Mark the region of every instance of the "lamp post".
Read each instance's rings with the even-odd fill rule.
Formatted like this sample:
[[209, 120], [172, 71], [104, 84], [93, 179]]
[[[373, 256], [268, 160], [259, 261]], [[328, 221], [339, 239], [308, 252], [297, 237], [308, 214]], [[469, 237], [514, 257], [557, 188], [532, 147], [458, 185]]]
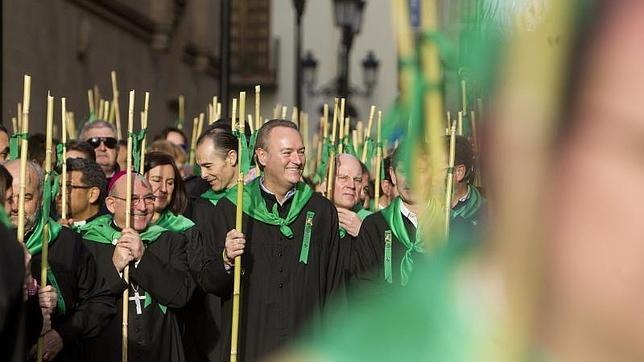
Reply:
[[334, 5], [335, 25], [341, 30], [341, 40], [338, 55], [338, 95], [347, 99], [347, 103], [350, 103], [349, 98], [350, 62], [350, 55], [354, 37], [360, 32], [362, 21], [362, 15], [365, 3], [365, 0], [334, 0]]
[[300, 61], [301, 57], [301, 31], [302, 33], [301, 19], [304, 11], [306, 0], [293, 0], [293, 4], [295, 11], [295, 50], [295, 64], [296, 68], [295, 75], [295, 105], [298, 109], [302, 110], [302, 65]]

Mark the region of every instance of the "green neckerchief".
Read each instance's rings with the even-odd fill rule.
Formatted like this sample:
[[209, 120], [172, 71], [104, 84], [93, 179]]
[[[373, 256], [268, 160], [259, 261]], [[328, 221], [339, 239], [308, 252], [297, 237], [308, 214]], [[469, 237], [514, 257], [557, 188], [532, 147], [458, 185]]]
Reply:
[[[112, 215], [106, 214], [108, 215], [103, 215], [80, 227], [78, 232], [82, 235], [84, 239], [104, 244], [113, 245], [115, 240], [120, 238], [121, 232], [113, 228], [112, 223]], [[168, 230], [156, 224], [152, 224], [145, 231], [139, 234], [146, 247], [153, 244], [163, 232]], [[151, 304], [151, 297], [146, 290], [144, 309]], [[167, 307], [160, 304], [158, 305], [164, 315], [166, 313]]]
[[480, 192], [475, 186], [469, 185], [469, 195], [467, 199], [458, 208], [452, 209], [451, 218], [454, 219], [459, 216], [467, 220], [472, 218], [477, 215], [482, 205], [485, 201]]
[[137, 132], [128, 133], [128, 137], [132, 137], [132, 157], [134, 169], [136, 173], [142, 173], [142, 170], [139, 170], [140, 166], [140, 161], [139, 163], [142, 145], [142, 142], [145, 137], [147, 129], [144, 128]]
[[6, 227], [8, 228], [12, 228], [13, 226], [10, 219], [8, 215], [5, 211], [3, 206], [1, 204], [0, 206], [0, 224], [2, 224]]
[[[313, 194], [313, 190], [309, 186], [302, 182], [297, 183], [294, 196], [292, 198], [291, 204], [286, 218], [279, 217], [278, 206], [276, 202], [270, 212], [267, 208], [266, 203], [261, 193], [260, 184], [261, 177], [257, 177], [244, 187], [243, 198], [243, 212], [254, 219], [269, 225], [279, 226], [280, 232], [289, 239], [294, 237], [293, 231], [289, 226], [298, 217]], [[235, 185], [226, 195], [227, 199], [236, 205], [236, 200], [237, 194]]]
[[155, 225], [159, 226], [167, 230], [179, 233], [187, 230], [195, 225], [191, 220], [181, 215], [176, 215], [168, 210], [164, 211], [156, 222]]
[[[26, 242], [25, 245], [31, 255], [36, 255], [42, 252], [43, 231], [45, 223], [48, 224], [49, 230], [48, 244], [50, 248], [58, 236], [61, 230], [62, 226], [49, 217], [45, 219], [39, 216], [38, 217], [38, 221]], [[58, 296], [57, 299], [57, 309], [61, 314], [65, 314], [66, 308], [62, 293], [56, 278], [51, 269], [51, 267], [48, 263], [47, 274], [47, 279], [50, 283], [57, 291]]]
[[421, 253], [424, 252], [421, 243], [421, 238], [417, 237], [413, 243], [410, 237], [405, 226], [401, 209], [402, 200], [398, 197], [396, 197], [389, 206], [381, 211], [382, 214], [394, 235], [406, 249], [401, 262], [401, 285], [405, 286], [408, 282], [413, 269], [413, 252]]
[[199, 196], [202, 198], [208, 200], [214, 205], [217, 205], [218, 201], [224, 197], [225, 197], [229, 189], [225, 189], [221, 191], [217, 192], [213, 191], [212, 189], [208, 189], [208, 190]]
[[[358, 217], [363, 222], [365, 218], [373, 213], [373, 212], [363, 208], [359, 205], [357, 205], [352, 211], [356, 212], [356, 213]], [[341, 227], [339, 227], [339, 234], [341, 239], [345, 237], [347, 233], [345, 229]]]
[[[122, 233], [112, 227], [112, 215], [106, 214], [108, 215], [103, 215], [81, 226], [78, 231], [84, 239], [100, 243], [113, 245], [115, 240], [119, 239]], [[145, 245], [148, 246], [154, 243], [163, 232], [168, 230], [158, 225], [152, 224], [146, 230], [139, 234]]]
[[10, 138], [9, 142], [10, 144], [10, 160], [14, 160], [19, 158], [20, 154], [21, 140], [24, 139], [28, 139], [28, 133], [14, 133]]

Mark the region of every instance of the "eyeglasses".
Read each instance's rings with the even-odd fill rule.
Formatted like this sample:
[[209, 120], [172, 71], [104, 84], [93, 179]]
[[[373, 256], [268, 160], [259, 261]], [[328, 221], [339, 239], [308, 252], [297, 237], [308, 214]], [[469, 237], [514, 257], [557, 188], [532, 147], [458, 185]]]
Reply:
[[95, 149], [99, 147], [102, 142], [106, 147], [110, 149], [114, 149], [116, 147], [117, 143], [117, 142], [116, 138], [110, 137], [90, 137], [86, 142], [92, 146]]
[[[156, 197], [152, 195], [149, 195], [142, 197], [132, 195], [131, 201], [132, 205], [137, 205], [142, 199], [144, 203], [148, 205], [153, 204], [156, 199]], [[111, 197], [124, 201], [126, 201], [126, 198], [115, 196], [112, 195]]]

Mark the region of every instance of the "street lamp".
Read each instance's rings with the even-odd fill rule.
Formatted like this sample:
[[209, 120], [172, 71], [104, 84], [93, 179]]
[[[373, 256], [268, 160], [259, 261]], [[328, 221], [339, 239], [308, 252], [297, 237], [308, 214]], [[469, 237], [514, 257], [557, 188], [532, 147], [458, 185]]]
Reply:
[[365, 3], [365, 0], [333, 0], [335, 20], [335, 25], [341, 29], [341, 41], [338, 56], [338, 89], [340, 97], [348, 98], [349, 93], [350, 63], [350, 54], [355, 35], [359, 34], [362, 22], [362, 15]]

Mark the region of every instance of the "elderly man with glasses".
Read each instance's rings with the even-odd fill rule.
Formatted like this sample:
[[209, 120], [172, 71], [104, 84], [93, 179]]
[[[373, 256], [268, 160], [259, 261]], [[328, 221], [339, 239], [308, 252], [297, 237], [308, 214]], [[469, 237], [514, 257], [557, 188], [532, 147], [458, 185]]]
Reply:
[[115, 127], [111, 123], [101, 120], [96, 120], [91, 122], [86, 123], [81, 130], [79, 136], [79, 140], [86, 142], [91, 145], [94, 149], [96, 161], [101, 167], [108, 181], [112, 178], [115, 173], [119, 171], [119, 167], [117, 162], [118, 146], [116, 131]]
[[[131, 216], [130, 228], [126, 228], [126, 173], [122, 171], [114, 175], [108, 187], [106, 205], [110, 214], [101, 216], [84, 225], [79, 229], [85, 240], [90, 251], [96, 258], [100, 270], [113, 296], [118, 299], [118, 305], [122, 304], [123, 291], [129, 288], [128, 356], [131, 360], [144, 361], [184, 361], [184, 356], [181, 333], [176, 314], [189, 300], [195, 288], [195, 284], [189, 272], [186, 254], [186, 240], [183, 235], [152, 224], [155, 197], [147, 180], [141, 174], [133, 174], [132, 181]], [[121, 339], [122, 321], [120, 316], [111, 320], [107, 328], [90, 344], [91, 356], [86, 360], [99, 361], [118, 361], [121, 357]], [[129, 265], [129, 285], [123, 278], [123, 270]]]

